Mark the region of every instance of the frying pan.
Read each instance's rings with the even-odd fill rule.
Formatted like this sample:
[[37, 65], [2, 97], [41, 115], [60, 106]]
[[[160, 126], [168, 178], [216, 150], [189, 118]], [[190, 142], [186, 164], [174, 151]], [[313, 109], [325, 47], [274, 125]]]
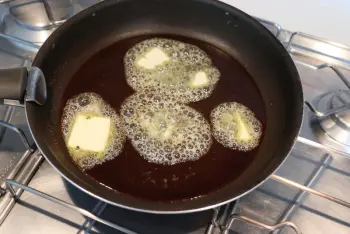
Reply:
[[[65, 179], [87, 193], [108, 203], [133, 210], [154, 213], [183, 213], [204, 210], [232, 201], [246, 194], [264, 182], [283, 163], [295, 142], [301, 126], [303, 109], [303, 99], [301, 82], [294, 64], [285, 48], [271, 33], [250, 16], [221, 2], [209, 0], [109, 0], [90, 7], [71, 18], [56, 30], [41, 47], [33, 62], [31, 70], [27, 72], [25, 68], [8, 69], [0, 72], [0, 98], [24, 101], [27, 119], [32, 134], [38, 147], [47, 160]], [[138, 35], [147, 35], [149, 34], [173, 34], [201, 40], [218, 48], [232, 56], [241, 63], [252, 77], [263, 98], [267, 120], [265, 132], [254, 160], [238, 178], [227, 185], [205, 196], [173, 202], [158, 202], [145, 200], [114, 191], [102, 185], [81, 171], [72, 161], [61, 137], [60, 124], [60, 111], [58, 107], [62, 105], [62, 95], [75, 72], [94, 54], [117, 41]]]

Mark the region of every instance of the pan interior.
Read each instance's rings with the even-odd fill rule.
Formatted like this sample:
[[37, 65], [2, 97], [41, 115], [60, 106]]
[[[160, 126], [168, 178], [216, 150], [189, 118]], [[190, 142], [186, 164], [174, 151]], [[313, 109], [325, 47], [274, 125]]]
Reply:
[[[31, 130], [38, 145], [49, 161], [68, 179], [80, 188], [113, 204], [147, 212], [176, 212], [191, 211], [210, 207], [237, 197], [251, 189], [265, 179], [282, 163], [292, 146], [300, 128], [302, 113], [302, 97], [300, 81], [295, 68], [287, 52], [267, 30], [242, 12], [218, 2], [208, 1], [152, 1], [134, 0], [130, 1], [107, 1], [88, 9], [71, 19], [61, 27], [45, 42], [33, 64], [42, 69], [46, 77], [48, 86], [48, 102], [42, 107], [26, 103], [27, 115]], [[233, 167], [230, 175], [237, 173], [238, 175], [230, 180], [227, 185], [205, 196], [168, 203], [145, 200], [114, 191], [102, 185], [78, 169], [71, 160], [65, 147], [60, 130], [61, 109], [68, 96], [70, 84], [75, 74], [91, 57], [99, 52], [103, 60], [103, 49], [119, 41], [140, 36], [150, 37], [154, 35], [170, 35], [202, 42], [228, 54], [240, 63], [239, 69], [247, 78], [251, 77], [260, 94], [251, 98], [241, 95], [241, 102], [254, 110], [254, 103], [260, 103], [263, 108], [255, 110], [259, 118], [264, 122], [265, 128], [264, 135], [259, 147], [250, 159], [249, 164], [238, 174]], [[231, 86], [233, 95], [239, 88], [239, 82]], [[121, 92], [116, 86], [115, 93]], [[115, 64], [122, 62], [116, 59]], [[112, 99], [107, 98], [110, 103]]]
[[[128, 140], [125, 145], [123, 152], [112, 160], [90, 169], [85, 172], [98, 181], [116, 190], [133, 196], [155, 201], [171, 201], [191, 198], [206, 195], [235, 180], [254, 160], [259, 149], [247, 152], [234, 151], [224, 147], [214, 139], [209, 151], [198, 160], [185, 162], [173, 165], [163, 165], [148, 162], [136, 151]], [[261, 94], [250, 76], [242, 65], [231, 56], [209, 44], [186, 37], [170, 35], [145, 35], [125, 39], [117, 42], [94, 55], [76, 72], [65, 90], [62, 98], [61, 107], [67, 100], [80, 93], [89, 92], [97, 93], [115, 109], [119, 112], [122, 104], [126, 98], [133, 95], [134, 91], [126, 82], [123, 60], [126, 51], [139, 42], [152, 37], [173, 39], [198, 46], [207, 53], [221, 73], [220, 79], [210, 97], [200, 101], [187, 104], [205, 117], [209, 124], [212, 109], [225, 102], [239, 102], [249, 107], [263, 124], [266, 123], [265, 106]]]

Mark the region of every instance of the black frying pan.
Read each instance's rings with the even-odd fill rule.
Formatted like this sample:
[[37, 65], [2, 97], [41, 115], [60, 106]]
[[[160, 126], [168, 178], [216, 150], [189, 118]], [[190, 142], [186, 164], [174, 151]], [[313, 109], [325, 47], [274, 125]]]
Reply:
[[[299, 132], [302, 120], [303, 106], [302, 88], [296, 68], [288, 53], [276, 38], [253, 18], [232, 7], [216, 1], [208, 0], [109, 0], [90, 7], [67, 21], [52, 34], [40, 49], [33, 63], [33, 67], [27, 82], [25, 69], [4, 70], [0, 80], [1, 98], [24, 100], [28, 122], [36, 143], [46, 158], [61, 175], [77, 187], [91, 195], [114, 205], [140, 211], [155, 213], [183, 213], [208, 209], [236, 199], [252, 190], [266, 180], [284, 161], [292, 147]], [[266, 120], [263, 138], [252, 161], [238, 177], [226, 185], [206, 195], [195, 198], [168, 202], [160, 202], [143, 199], [114, 191], [102, 185], [83, 172], [72, 162], [61, 136], [60, 123], [64, 92], [76, 72], [93, 55], [117, 41], [140, 35], [160, 35], [184, 36], [208, 43], [234, 57], [253, 79], [261, 94], [265, 109]], [[44, 73], [47, 89], [46, 103], [40, 106], [45, 98], [44, 83], [40, 78], [40, 70]], [[118, 92], [117, 86], [114, 92]]]

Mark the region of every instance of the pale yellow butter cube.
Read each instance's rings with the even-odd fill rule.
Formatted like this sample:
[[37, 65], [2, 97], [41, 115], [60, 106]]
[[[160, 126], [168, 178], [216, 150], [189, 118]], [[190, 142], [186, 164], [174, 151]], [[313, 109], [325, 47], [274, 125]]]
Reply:
[[153, 48], [142, 57], [137, 62], [138, 65], [147, 69], [153, 69], [157, 66], [160, 65], [169, 60], [169, 58], [161, 49], [157, 48]]
[[85, 115], [79, 115], [76, 119], [72, 128], [70, 136], [68, 140], [68, 147], [75, 149], [79, 146], [79, 150], [82, 150], [94, 152], [101, 152], [105, 151], [108, 140], [110, 129], [111, 122], [109, 118], [99, 117], [93, 116], [89, 117]]
[[195, 88], [200, 88], [205, 86], [208, 85], [209, 81], [209, 80], [206, 73], [202, 71], [200, 71], [195, 74], [193, 78], [190, 82], [190, 87]]
[[241, 114], [236, 114], [235, 117], [238, 129], [237, 136], [239, 140], [244, 141], [248, 141], [252, 139], [251, 130], [249, 124], [245, 122], [244, 121], [240, 115]]
[[170, 139], [175, 129], [175, 126], [171, 125], [169, 125], [162, 134], [161, 138], [162, 140], [166, 140]]

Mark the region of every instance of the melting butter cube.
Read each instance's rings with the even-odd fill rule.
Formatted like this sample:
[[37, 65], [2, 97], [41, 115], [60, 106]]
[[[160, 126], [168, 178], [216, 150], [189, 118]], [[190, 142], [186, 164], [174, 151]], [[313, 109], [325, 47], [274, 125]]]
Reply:
[[189, 86], [193, 88], [200, 88], [205, 86], [208, 85], [209, 81], [209, 80], [206, 73], [202, 71], [198, 72], [197, 72], [191, 81], [190, 80]]
[[157, 118], [146, 119], [145, 116], [141, 116], [140, 120], [140, 124], [147, 132], [150, 136], [158, 139], [163, 141], [166, 140], [170, 139], [176, 127], [172, 124], [166, 123], [166, 127], [160, 125], [163, 125], [164, 118], [167, 118], [164, 116], [162, 116], [158, 113], [161, 116], [156, 117]]
[[251, 130], [252, 132], [251, 126], [245, 122], [242, 118], [240, 114], [235, 114], [235, 118], [237, 126], [237, 138], [242, 141], [248, 141], [252, 139]]
[[168, 56], [162, 50], [158, 48], [153, 48], [148, 52], [141, 58], [137, 61], [137, 65], [138, 65], [147, 69], [153, 69], [157, 66], [162, 64], [165, 62], [170, 60]]
[[84, 115], [78, 115], [73, 125], [70, 136], [68, 140], [68, 147], [75, 149], [79, 146], [78, 150], [82, 150], [94, 152], [101, 152], [105, 151], [107, 145], [110, 129], [111, 122], [109, 118], [100, 117]]
[[170, 139], [175, 129], [174, 130], [175, 126], [171, 125], [169, 125], [162, 134], [162, 137], [161, 135], [162, 140], [166, 140]]

